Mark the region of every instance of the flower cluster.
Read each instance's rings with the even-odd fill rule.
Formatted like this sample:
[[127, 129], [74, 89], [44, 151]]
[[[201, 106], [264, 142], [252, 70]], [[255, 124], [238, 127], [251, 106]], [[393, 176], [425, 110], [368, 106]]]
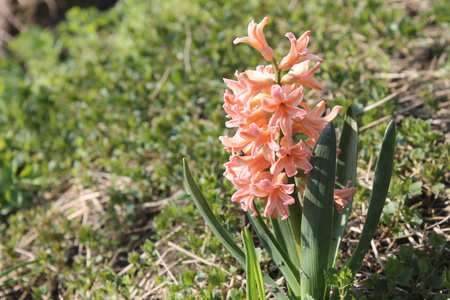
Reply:
[[[319, 56], [309, 53], [308, 45], [311, 37], [311, 31], [307, 32], [297, 39], [292, 33], [285, 34], [291, 43], [290, 51], [278, 64], [274, 56], [274, 51], [267, 43], [263, 33], [263, 28], [269, 21], [267, 17], [259, 24], [251, 22], [248, 29], [249, 36], [235, 39], [234, 44], [245, 42], [259, 50], [264, 58], [273, 64], [265, 66], [259, 66], [254, 70], [250, 70], [240, 73], [236, 71], [235, 75], [237, 80], [223, 79], [232, 92], [226, 90], [224, 96], [224, 108], [230, 120], [226, 122], [226, 127], [238, 129], [233, 137], [224, 136], [219, 138], [227, 151], [231, 152], [230, 161], [225, 164], [226, 169], [224, 176], [232, 182], [237, 190], [232, 197], [232, 201], [241, 203], [242, 208], [245, 212], [250, 208], [256, 216], [253, 200], [257, 198], [265, 201], [264, 216], [278, 217], [280, 214], [283, 220], [289, 218], [289, 210], [287, 206], [294, 203], [293, 193], [295, 188], [294, 183], [288, 183], [288, 177], [303, 176], [314, 168], [310, 163], [311, 151], [324, 128], [340, 111], [342, 107], [338, 106], [326, 110], [324, 100], [311, 109], [303, 100], [304, 86], [321, 91], [321, 85], [313, 76], [323, 61]], [[335, 191], [335, 201], [338, 211], [342, 210], [357, 189], [347, 187]], [[300, 132], [307, 139], [293, 140]], [[281, 77], [283, 70], [288, 72]], [[311, 61], [316, 62], [311, 68]]]

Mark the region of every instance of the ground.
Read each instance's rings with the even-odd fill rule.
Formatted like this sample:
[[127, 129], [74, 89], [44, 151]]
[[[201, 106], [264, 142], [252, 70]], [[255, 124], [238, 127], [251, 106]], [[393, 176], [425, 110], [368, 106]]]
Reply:
[[[69, 297], [69, 291], [54, 274], [66, 265], [71, 267], [60, 272], [65, 276], [78, 280], [77, 273], [96, 273], [94, 262], [99, 252], [109, 259], [103, 264], [113, 271], [103, 276], [111, 276], [125, 286], [128, 274], [135, 270], [136, 289], [122, 293], [132, 299], [138, 297], [161, 298], [175, 292], [172, 286], [182, 286], [189, 276], [188, 270], [203, 272], [203, 267], [220, 263], [227, 266], [234, 264], [230, 257], [223, 258], [223, 253], [211, 240], [212, 233], [208, 230], [201, 219], [188, 219], [194, 215], [187, 209], [186, 216], [173, 212], [192, 205], [181, 184], [152, 190], [151, 201], [141, 201], [140, 197], [125, 193], [136, 186], [131, 177], [114, 176], [106, 171], [97, 169], [94, 161], [90, 177], [96, 185], [87, 185], [82, 182], [64, 181], [41, 197], [48, 203], [38, 207], [39, 216], [44, 216], [35, 227], [20, 230], [23, 234], [18, 245], [17, 261], [24, 262], [51, 255], [51, 248], [30, 246], [41, 237], [41, 226], [48, 226], [49, 240], [58, 239], [60, 245], [69, 245], [68, 250], [55, 257], [36, 276], [30, 274], [25, 267], [12, 270], [8, 261], [0, 262], [0, 270], [11, 270], [12, 277], [0, 276], [1, 285], [24, 276], [25, 280], [0, 287], [0, 295], [9, 299], [38, 297], [32, 287], [44, 287], [42, 297]], [[399, 146], [395, 173], [396, 183], [391, 193], [396, 199], [389, 199], [382, 225], [376, 233], [372, 247], [357, 277], [363, 283], [351, 289], [357, 295], [370, 294], [369, 290], [381, 283], [372, 278], [373, 273], [385, 274], [390, 267], [409, 268], [404, 260], [399, 267], [389, 260], [394, 256], [402, 258], [401, 245], [407, 245], [441, 261], [439, 275], [449, 266], [450, 254], [448, 247], [439, 252], [433, 232], [449, 241], [450, 199], [448, 193], [450, 170], [442, 163], [448, 156], [448, 146], [450, 139], [450, 80], [448, 74], [450, 35], [448, 28], [430, 17], [425, 23], [418, 38], [412, 38], [396, 52], [395, 40], [389, 41], [395, 51], [388, 53], [390, 70], [381, 72], [376, 58], [367, 56], [353, 57], [368, 72], [361, 72], [360, 82], [376, 79], [387, 79], [388, 95], [360, 109], [369, 115], [388, 106], [396, 107], [391, 114], [364, 123], [360, 130], [362, 138], [390, 119], [394, 119], [399, 129]], [[64, 19], [66, 10], [75, 3], [85, 7], [87, 1], [30, 1], [1, 1], [0, 18], [2, 48], [31, 25], [38, 24], [52, 29], [59, 21]], [[351, 216], [348, 233], [343, 241], [342, 259], [348, 257], [356, 245], [365, 219], [365, 203], [355, 206], [355, 212], [362, 212]], [[429, 10], [434, 1], [388, 1], [394, 9], [403, 9], [411, 20], [419, 20], [423, 12]], [[358, 171], [358, 186], [370, 190], [376, 154], [369, 152], [367, 160]], [[106, 228], [111, 225], [122, 230], [119, 236], [105, 229], [103, 240], [110, 235], [115, 237], [110, 243], [120, 245], [112, 254], [97, 245], [96, 230]], [[240, 286], [245, 276], [242, 270], [231, 272], [228, 267], [220, 270], [230, 277], [217, 285], [230, 296], [232, 288]], [[158, 82], [149, 97], [156, 100], [172, 70], [168, 68], [158, 76]], [[76, 283], [89, 291], [83, 297], [89, 297], [89, 292], [106, 284], [97, 277], [83, 279], [87, 282]], [[236, 206], [233, 210], [237, 217], [234, 224], [227, 220], [229, 228], [248, 225], [245, 215]], [[358, 48], [363, 50], [374, 45], [364, 37], [354, 33], [352, 37]], [[196, 100], [198, 117], [209, 125], [212, 121], [200, 110], [208, 104], [201, 97]], [[321, 96], [332, 104], [340, 95], [328, 85]], [[78, 235], [56, 226], [60, 219], [71, 223], [72, 228], [86, 230]], [[150, 152], [144, 155], [155, 164], [166, 161], [166, 157]], [[395, 278], [392, 290], [410, 292], [413, 288], [397, 284], [399, 279]], [[130, 213], [122, 201], [132, 204], [134, 215], [133, 224], [127, 223]], [[439, 166], [443, 177], [437, 182], [432, 179], [437, 172], [432, 166]], [[196, 293], [207, 287], [207, 280], [195, 284]], [[99, 8], [107, 8], [111, 1], [95, 1]], [[149, 117], [158, 116], [158, 110], [147, 111]], [[149, 163], [145, 170], [153, 173], [155, 166]], [[139, 268], [146, 261], [152, 261], [151, 267]], [[166, 226], [165, 222], [174, 226], [165, 231], [158, 229]], [[195, 230], [186, 229], [187, 224], [196, 224]], [[220, 279], [221, 273], [214, 268], [213, 275]], [[189, 60], [185, 60], [182, 67], [190, 69]], [[271, 270], [273, 266], [266, 261], [264, 267]], [[329, 30], [345, 31], [349, 29], [343, 27]], [[115, 207], [114, 216], [109, 215], [111, 207]], [[199, 252], [194, 251], [193, 245], [199, 244]], [[181, 27], [180, 31], [188, 33], [190, 29]], [[61, 61], [68, 54], [61, 51]], [[399, 182], [407, 183], [405, 191]], [[229, 197], [226, 193], [220, 192], [220, 197]], [[216, 249], [218, 254], [212, 253], [207, 249]], [[216, 210], [229, 209], [219, 205]], [[92, 231], [85, 229], [86, 224], [92, 227]], [[156, 239], [157, 232], [165, 232]], [[136, 162], [130, 161], [129, 165], [134, 166]], [[183, 242], [191, 248], [182, 247]], [[401, 208], [395, 203], [403, 203]], [[34, 216], [24, 216], [28, 220]], [[420, 216], [420, 224], [415, 218]], [[210, 64], [206, 59], [203, 64]]]

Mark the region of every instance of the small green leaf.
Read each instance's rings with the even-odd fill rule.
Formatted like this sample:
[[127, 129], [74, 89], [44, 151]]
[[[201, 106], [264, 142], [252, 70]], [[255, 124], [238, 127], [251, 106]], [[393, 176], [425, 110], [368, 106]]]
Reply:
[[335, 269], [330, 269], [325, 272], [325, 277], [327, 285], [328, 285], [332, 287], [339, 287], [339, 271]]
[[397, 208], [398, 204], [394, 202], [391, 201], [387, 203], [384, 207], [383, 212], [386, 214], [392, 214], [397, 211]]
[[195, 279], [196, 273], [196, 271], [192, 270], [185, 270], [182, 275], [182, 280], [185, 285], [189, 285], [193, 284]]
[[423, 183], [422, 181], [418, 181], [413, 183], [409, 186], [409, 195], [414, 196], [420, 195], [422, 192], [422, 187]]
[[399, 285], [402, 286], [408, 286], [412, 278], [414, 272], [414, 268], [410, 267], [406, 267], [404, 270], [403, 274], [398, 278]]
[[432, 288], [438, 290], [442, 289], [442, 278], [434, 272], [427, 278], [427, 284]]
[[417, 266], [419, 270], [420, 273], [425, 274], [430, 270], [431, 266], [428, 258], [420, 257], [417, 262]]
[[353, 274], [349, 268], [344, 266], [344, 267], [339, 270], [334, 269], [330, 269], [325, 272], [326, 281], [328, 285], [335, 287], [339, 289], [344, 289], [352, 285], [357, 283], [357, 280], [355, 279]]
[[372, 279], [373, 289], [375, 293], [375, 299], [383, 299], [386, 297], [383, 297], [384, 295], [388, 290], [388, 280], [384, 277], [381, 276], [377, 273], [376, 273], [372, 275]]
[[419, 226], [423, 223], [423, 219], [421, 214], [416, 210], [414, 210], [410, 212], [410, 224], [414, 226]]
[[402, 245], [400, 246], [399, 257], [401, 261], [409, 265], [413, 257], [413, 247], [409, 244], [405, 245]]
[[435, 233], [433, 233], [430, 237], [429, 241], [430, 245], [438, 249], [439, 249], [440, 252], [442, 252], [445, 246], [446, 242], [446, 238], [443, 236], [439, 234]]
[[128, 257], [129, 263], [138, 265], [140, 261], [140, 254], [136, 252], [132, 251], [132, 252], [128, 254], [129, 258]]
[[385, 268], [386, 275], [393, 279], [397, 279], [398, 278], [402, 275], [404, 271], [404, 267], [402, 263], [398, 260], [394, 258], [390, 258], [386, 263]]
[[433, 185], [431, 189], [434, 191], [438, 191], [445, 188], [446, 187], [445, 184], [441, 183], [440, 183]]

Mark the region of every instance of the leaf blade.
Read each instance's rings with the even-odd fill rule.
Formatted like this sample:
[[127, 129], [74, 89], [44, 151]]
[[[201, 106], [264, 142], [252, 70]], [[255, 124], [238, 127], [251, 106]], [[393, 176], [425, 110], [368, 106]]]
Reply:
[[275, 262], [285, 278], [291, 289], [294, 293], [294, 297], [297, 297], [300, 290], [299, 277], [300, 274], [282, 247], [277, 241], [262, 219], [260, 215], [255, 216], [253, 217], [249, 214], [250, 221], [256, 232], [260, 240], [264, 245], [266, 250], [269, 254], [274, 262]]
[[[195, 205], [205, 220], [208, 226], [222, 243], [230, 252], [245, 269], [246, 266], [245, 256], [244, 253], [225, 230], [217, 218], [214, 214], [195, 181], [189, 168], [186, 158], [183, 158], [183, 174], [187, 187]], [[283, 295], [280, 288], [272, 278], [263, 272], [264, 282], [274, 287], [276, 289], [273, 293], [277, 299], [281, 300], [292, 299], [291, 297]], [[218, 228], [224, 230], [217, 230], [215, 226]]]
[[[355, 116], [352, 106], [350, 105], [347, 110], [339, 145], [340, 152], [337, 159], [336, 174], [338, 181], [342, 186], [346, 185], [348, 181], [351, 181], [350, 187], [355, 186], [357, 161], [358, 128], [357, 122]], [[348, 205], [344, 209], [340, 215], [335, 207], [334, 206], [333, 220], [333, 231], [330, 251], [329, 268], [333, 267], [335, 265], [341, 243], [347, 224], [353, 201], [349, 201]]]
[[[242, 232], [242, 238], [244, 245], [245, 252], [246, 258], [246, 268], [247, 272], [246, 281], [246, 287], [247, 299], [258, 299], [258, 292], [259, 294], [259, 299], [265, 299], [265, 290], [264, 286], [262, 273], [260, 265], [252, 238], [247, 228], [244, 228], [244, 232]], [[254, 284], [254, 283], [256, 283], [256, 289]]]
[[328, 267], [329, 251], [331, 242], [332, 228], [333, 201], [335, 173], [336, 153], [336, 139], [334, 125], [330, 122], [323, 131], [317, 142], [311, 158], [311, 163], [314, 168], [307, 176], [303, 208], [301, 246], [302, 251], [301, 258], [301, 296], [305, 298], [308, 294], [317, 300], [324, 299], [326, 292], [325, 276], [324, 272]]
[[276, 239], [287, 253], [296, 269], [300, 269], [300, 262], [299, 255], [294, 235], [294, 231], [292, 227], [292, 223], [287, 220], [282, 220], [279, 216], [277, 219], [273, 218], [271, 219], [272, 223], [272, 226], [274, 233]]
[[245, 266], [245, 257], [244, 253], [231, 237], [219, 221], [215, 215], [212, 211], [210, 207], [196, 183], [193, 177], [185, 158], [183, 158], [183, 171], [185, 180], [190, 194], [193, 199], [196, 206], [207, 223], [209, 227], [220, 241], [237, 260], [241, 264]]
[[394, 121], [391, 121], [388, 125], [385, 134], [376, 168], [371, 199], [367, 213], [367, 217], [361, 236], [360, 240], [352, 256], [348, 261], [347, 265], [354, 274], [358, 271], [371, 242], [379, 221], [386, 199], [389, 187], [393, 169], [395, 149], [396, 127]]

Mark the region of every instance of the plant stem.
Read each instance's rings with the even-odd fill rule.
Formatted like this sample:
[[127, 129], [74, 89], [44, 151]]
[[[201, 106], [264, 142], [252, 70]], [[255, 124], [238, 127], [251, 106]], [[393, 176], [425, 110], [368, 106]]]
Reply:
[[273, 67], [273, 71], [275, 75], [275, 79], [276, 83], [277, 84], [281, 86], [281, 70], [278, 69], [278, 66], [277, 62], [275, 58], [273, 58], [272, 63]]
[[[301, 259], [301, 233], [302, 211], [302, 207], [300, 203], [300, 198], [298, 192], [294, 192], [291, 196], [295, 199], [295, 203], [289, 206], [290, 216], [289, 221], [290, 219], [293, 234], [296, 245], [297, 250], [299, 259]], [[288, 177], [288, 183], [293, 184], [297, 187], [296, 177]]]

